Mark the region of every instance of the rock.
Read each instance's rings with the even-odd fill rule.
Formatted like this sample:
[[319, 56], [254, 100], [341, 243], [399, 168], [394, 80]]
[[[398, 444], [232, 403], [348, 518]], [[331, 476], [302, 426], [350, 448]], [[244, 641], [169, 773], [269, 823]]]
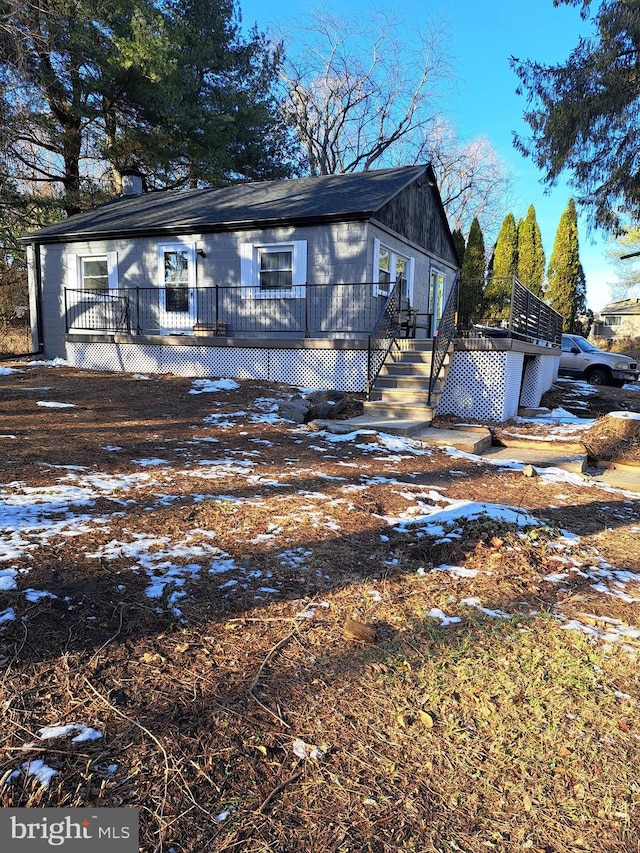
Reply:
[[333, 418], [346, 407], [346, 395], [341, 392], [329, 390], [327, 391], [314, 391], [305, 396], [296, 395], [286, 401], [279, 403], [279, 412], [283, 418], [302, 424], [313, 420]]
[[523, 476], [531, 478], [538, 476], [538, 473], [533, 465], [528, 464], [523, 467]]
[[326, 391], [315, 391], [308, 394], [305, 399], [313, 407], [313, 419], [331, 418], [342, 411], [346, 406], [346, 397], [344, 393], [331, 390]]
[[282, 418], [293, 421], [300, 424], [306, 423], [310, 419], [310, 414], [312, 407], [305, 399], [298, 395], [286, 401], [283, 401], [278, 404], [278, 409]]

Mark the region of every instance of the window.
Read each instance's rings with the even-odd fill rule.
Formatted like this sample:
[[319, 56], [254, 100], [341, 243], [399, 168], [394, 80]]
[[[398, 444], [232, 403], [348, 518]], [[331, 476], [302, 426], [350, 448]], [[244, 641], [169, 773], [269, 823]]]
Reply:
[[388, 295], [397, 281], [401, 289], [401, 295], [411, 303], [413, 291], [413, 273], [414, 259], [404, 256], [384, 245], [376, 238], [374, 242], [374, 261], [373, 280], [375, 284], [374, 295]]
[[70, 255], [70, 285], [72, 289], [77, 289], [97, 291], [104, 291], [118, 286], [117, 252], [108, 252], [103, 254], [87, 255]]
[[307, 277], [307, 241], [292, 241], [284, 243], [249, 243], [240, 245], [241, 265], [241, 282], [244, 289], [244, 295], [259, 298], [281, 297], [288, 298], [303, 298]]
[[195, 245], [185, 243], [177, 243], [175, 244], [166, 244], [158, 246], [159, 275], [161, 287], [165, 287], [164, 308], [167, 313], [191, 313], [191, 301], [190, 288], [194, 288], [195, 280]]
[[260, 290], [274, 290], [291, 288], [293, 280], [293, 249], [273, 249], [261, 246], [258, 250], [258, 258], [259, 268], [258, 273]]
[[391, 277], [392, 255], [387, 249], [381, 246], [379, 250], [379, 255], [377, 267], [377, 280], [379, 293], [389, 294], [391, 287]]
[[102, 258], [81, 258], [81, 280], [83, 289], [98, 290], [107, 290], [109, 285], [108, 274], [108, 268], [107, 257]]
[[565, 335], [562, 336], [562, 352], [571, 352], [572, 348], [577, 348], [583, 352], [587, 353], [593, 351], [598, 352], [598, 348], [587, 341], [584, 337], [576, 335]]
[[432, 268], [430, 275], [430, 308], [433, 319], [433, 326], [434, 332], [438, 328], [444, 310], [444, 306], [446, 282], [446, 277], [445, 273], [437, 269]]
[[603, 319], [604, 324], [611, 327], [614, 326], [620, 326], [622, 323], [622, 315], [606, 315]]

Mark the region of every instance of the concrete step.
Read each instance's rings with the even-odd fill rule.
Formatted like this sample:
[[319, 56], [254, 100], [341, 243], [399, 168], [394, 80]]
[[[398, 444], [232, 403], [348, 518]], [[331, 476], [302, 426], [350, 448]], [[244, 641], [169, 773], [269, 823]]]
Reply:
[[404, 405], [408, 404], [431, 405], [435, 397], [435, 392], [431, 396], [431, 400], [429, 400], [429, 392], [423, 388], [390, 388], [380, 387], [376, 384], [370, 393], [370, 401], [382, 401]]
[[397, 389], [400, 391], [428, 391], [429, 383], [429, 378], [424, 376], [418, 376], [411, 374], [398, 374], [396, 375], [390, 374], [380, 375], [376, 380], [374, 389]]
[[482, 454], [494, 462], [531, 464], [535, 467], [544, 468], [559, 468], [577, 474], [584, 474], [587, 469], [587, 462], [588, 458], [585, 453], [573, 452], [562, 446], [554, 446], [553, 442], [540, 441], [536, 443], [530, 442], [528, 446], [523, 442], [515, 446], [500, 447], [492, 446]]
[[365, 414], [348, 420], [317, 420], [309, 423], [309, 428], [323, 429], [336, 434], [347, 434], [361, 430], [365, 430], [409, 437], [434, 446], [451, 447], [478, 455], [491, 446], [491, 434], [488, 428], [471, 425], [459, 428], [443, 429], [433, 428], [430, 422], [422, 419], [377, 417]]
[[312, 428], [323, 429], [336, 434], [346, 434], [360, 430], [366, 430], [408, 437], [424, 433], [430, 428], [430, 421], [420, 417], [416, 418], [406, 417], [390, 417], [373, 413], [367, 413], [347, 420], [318, 420], [310, 422], [308, 426]]
[[461, 425], [443, 429], [431, 427], [415, 437], [435, 446], [446, 447], [452, 447], [476, 455], [481, 455], [492, 448], [492, 438], [490, 430], [485, 427], [473, 425]]
[[368, 416], [373, 416], [382, 418], [393, 419], [419, 420], [429, 423], [434, 417], [438, 402], [432, 399], [432, 405], [421, 404], [413, 402], [399, 403], [395, 401], [369, 400], [364, 402], [364, 414]]

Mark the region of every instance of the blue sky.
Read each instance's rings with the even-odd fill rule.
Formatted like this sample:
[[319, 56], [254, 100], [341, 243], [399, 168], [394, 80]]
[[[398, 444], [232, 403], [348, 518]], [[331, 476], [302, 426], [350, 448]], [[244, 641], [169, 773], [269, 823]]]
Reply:
[[[425, 0], [419, 3], [401, 1], [392, 7], [426, 25], [427, 18], [444, 22], [448, 36], [449, 52], [458, 80], [457, 93], [450, 97], [450, 113], [460, 137], [465, 139], [485, 135], [513, 173], [515, 198], [511, 210], [517, 219], [525, 215], [530, 202], [534, 204], [548, 263], [560, 218], [573, 192], [565, 183], [548, 191], [540, 182], [540, 173], [530, 161], [522, 157], [513, 147], [513, 132], [526, 134], [527, 127], [521, 119], [526, 100], [516, 94], [517, 80], [509, 65], [510, 56], [550, 63], [563, 62], [581, 36], [591, 33], [590, 25], [581, 20], [578, 9], [565, 6], [554, 8], [552, 0]], [[589, 229], [587, 216], [579, 215], [580, 256], [586, 275], [589, 307], [597, 311], [610, 300], [609, 284], [617, 279], [606, 256], [609, 245], [608, 238]], [[255, 23], [263, 31], [286, 30], [287, 22], [302, 17], [318, 3], [300, 0], [293, 5], [285, 0], [237, 0], [245, 26]], [[328, 0], [324, 5], [333, 11], [362, 13], [364, 22], [371, 7], [369, 0]]]

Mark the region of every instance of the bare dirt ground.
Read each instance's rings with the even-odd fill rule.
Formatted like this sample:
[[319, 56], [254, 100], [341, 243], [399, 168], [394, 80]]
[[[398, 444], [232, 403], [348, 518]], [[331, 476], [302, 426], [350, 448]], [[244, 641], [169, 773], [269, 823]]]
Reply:
[[[331, 442], [322, 434], [272, 417], [275, 400], [292, 392], [288, 386], [242, 381], [239, 388], [196, 395], [190, 379], [105, 374], [39, 366], [0, 376], [0, 427], [4, 549], [0, 566], [0, 640], [3, 723], [0, 745], [0, 803], [5, 806], [133, 806], [141, 809], [141, 851], [443, 851], [639, 851], [640, 743], [639, 705], [640, 493], [601, 490], [568, 478], [533, 477], [435, 447], [382, 444], [374, 433]], [[432, 505], [453, 506], [463, 501], [510, 506], [532, 524], [486, 514], [456, 517], [436, 530], [410, 522]], [[640, 412], [640, 391], [600, 389], [578, 408], [583, 418], [621, 409]], [[101, 735], [75, 743], [69, 735], [47, 740], [43, 727], [87, 725]], [[562, 383], [544, 403], [572, 409], [571, 383]], [[616, 446], [615, 459], [639, 459], [632, 439]], [[36, 513], [18, 526], [11, 519], [26, 507]], [[345, 415], [357, 414], [362, 397], [354, 394]], [[148, 594], [155, 577], [162, 594]], [[36, 510], [47, 500], [47, 518]]]

